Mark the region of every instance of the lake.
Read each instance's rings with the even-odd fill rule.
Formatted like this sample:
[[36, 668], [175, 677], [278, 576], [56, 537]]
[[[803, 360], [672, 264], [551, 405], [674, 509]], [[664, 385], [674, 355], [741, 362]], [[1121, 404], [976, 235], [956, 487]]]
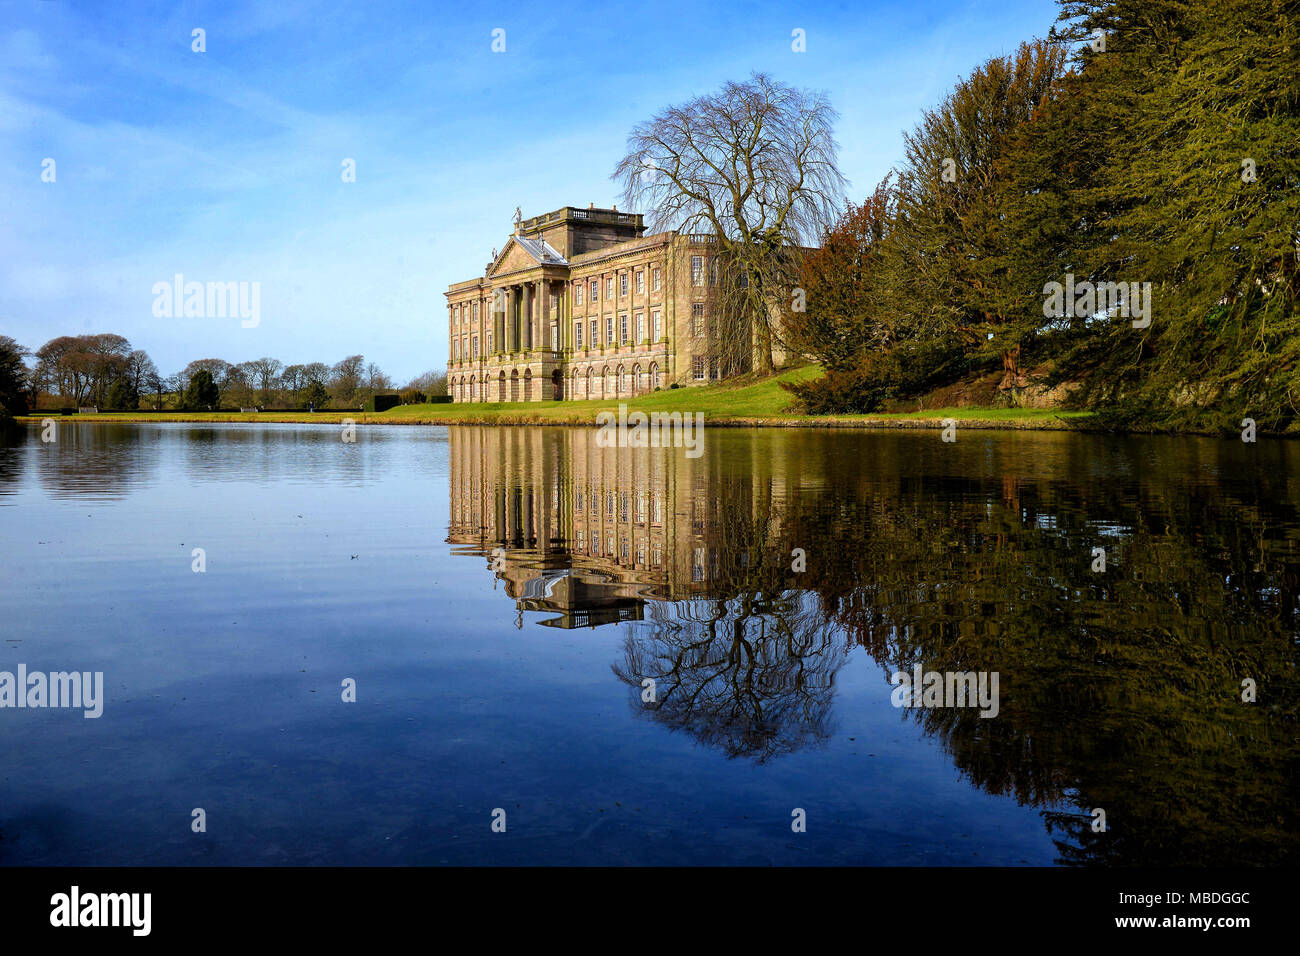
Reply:
[[[934, 431], [706, 429], [699, 449], [600, 447], [593, 428], [363, 427], [346, 443], [338, 426], [61, 423], [51, 443], [36, 425], [0, 447], [0, 671], [103, 673], [100, 717], [72, 707], [0, 707], [0, 863], [11, 865], [542, 864], [1193, 865], [1294, 863], [1297, 857], [1297, 589], [1300, 582], [1300, 444], [961, 429], [951, 444]], [[901, 697], [895, 675], [996, 675], [996, 707]]]

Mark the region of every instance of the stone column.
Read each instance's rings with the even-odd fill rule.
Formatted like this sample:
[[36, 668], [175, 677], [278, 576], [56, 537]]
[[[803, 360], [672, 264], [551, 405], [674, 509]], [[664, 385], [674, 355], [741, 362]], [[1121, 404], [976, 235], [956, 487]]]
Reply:
[[[509, 296], [508, 289], [502, 287], [497, 290], [499, 294], [499, 303], [494, 302], [494, 310], [492, 314], [493, 328], [493, 353], [499, 354], [505, 351], [505, 333], [509, 311]], [[499, 304], [500, 308], [495, 307]]]
[[518, 296], [514, 286], [509, 286], [507, 290], [506, 326], [505, 335], [506, 346], [505, 351], [510, 352], [515, 350], [517, 344], [516, 339], [516, 314], [518, 306]]
[[545, 281], [537, 280], [534, 284], [533, 297], [536, 303], [534, 318], [534, 347], [546, 349], [548, 336], [547, 331], [548, 302], [545, 295]]
[[[568, 283], [560, 282], [555, 285], [557, 297], [557, 321], [559, 332], [559, 341], [556, 346], [559, 350], [567, 352], [570, 348], [571, 334], [571, 320], [568, 314]], [[566, 389], [570, 386], [566, 379]]]
[[526, 283], [521, 286], [523, 307], [521, 314], [521, 326], [520, 333], [524, 349], [531, 350], [535, 344], [533, 335], [535, 303], [534, 283]]

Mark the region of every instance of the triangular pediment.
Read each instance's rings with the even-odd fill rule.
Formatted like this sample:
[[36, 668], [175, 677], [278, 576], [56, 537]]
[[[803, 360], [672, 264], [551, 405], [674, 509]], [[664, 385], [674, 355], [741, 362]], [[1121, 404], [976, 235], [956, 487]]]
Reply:
[[539, 265], [568, 265], [567, 261], [548, 243], [540, 239], [512, 236], [495, 260], [488, 275], [508, 274], [533, 268]]
[[493, 264], [492, 275], [506, 274], [538, 266], [537, 260], [512, 236]]

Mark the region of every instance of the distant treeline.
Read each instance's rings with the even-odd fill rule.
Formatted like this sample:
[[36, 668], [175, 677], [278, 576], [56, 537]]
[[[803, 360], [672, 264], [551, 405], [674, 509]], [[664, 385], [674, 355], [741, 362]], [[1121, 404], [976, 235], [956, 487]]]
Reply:
[[1300, 13], [1285, 0], [1115, 0], [1060, 0], [1061, 16], [1048, 37], [977, 67], [905, 137], [906, 160], [840, 221], [802, 266], [806, 310], [789, 312], [794, 347], [825, 365], [826, 377], [793, 388], [811, 412], [866, 411], [1000, 369], [999, 393], [1009, 404], [1028, 400], [1027, 392], [1060, 386], [1068, 404], [1094, 409], [1103, 423], [1135, 428], [1234, 427], [1246, 416], [1273, 430], [1295, 426], [1300, 405], [1300, 273]]
[[399, 388], [374, 362], [367, 363], [362, 355], [351, 355], [332, 365], [317, 363], [287, 365], [269, 356], [236, 364], [215, 358], [196, 359], [172, 375], [162, 375], [145, 351], [133, 348], [124, 336], [107, 333], [56, 337], [32, 352], [10, 338], [0, 335], [0, 402], [12, 415], [33, 409], [91, 405], [113, 410], [162, 409], [207, 410], [222, 407], [258, 407], [278, 409], [327, 408], [358, 408], [376, 393], [400, 392], [404, 402], [417, 403], [446, 393], [446, 375], [430, 370]]

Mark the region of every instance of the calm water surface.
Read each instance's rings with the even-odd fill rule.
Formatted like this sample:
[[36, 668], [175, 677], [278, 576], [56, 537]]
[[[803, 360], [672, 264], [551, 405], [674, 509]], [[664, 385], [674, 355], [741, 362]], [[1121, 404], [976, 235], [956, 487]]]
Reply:
[[[106, 701], [99, 720], [68, 709], [0, 709], [0, 864], [575, 864], [1180, 865], [1294, 862], [1297, 856], [1297, 587], [1300, 583], [1300, 445], [963, 431], [954, 445], [928, 433], [713, 429], [696, 460], [677, 449], [599, 449], [592, 429], [362, 428], [352, 445], [333, 426], [61, 424], [56, 443], [42, 443], [38, 427], [0, 449], [0, 669], [103, 671]], [[999, 672], [1000, 710], [895, 708], [889, 675], [921, 664], [926, 670]], [[206, 811], [207, 833], [191, 832], [192, 809]], [[506, 810], [507, 832], [491, 832], [493, 809]], [[791, 832], [794, 809], [807, 812], [807, 832]], [[1240, 700], [1245, 678], [1258, 685], [1257, 702]], [[1107, 831], [1093, 832], [1093, 808], [1105, 809]], [[346, 678], [356, 680], [356, 703], [340, 699]], [[1093, 548], [1105, 548], [1107, 570], [1095, 573]], [[194, 548], [205, 549], [206, 572], [193, 572]]]

